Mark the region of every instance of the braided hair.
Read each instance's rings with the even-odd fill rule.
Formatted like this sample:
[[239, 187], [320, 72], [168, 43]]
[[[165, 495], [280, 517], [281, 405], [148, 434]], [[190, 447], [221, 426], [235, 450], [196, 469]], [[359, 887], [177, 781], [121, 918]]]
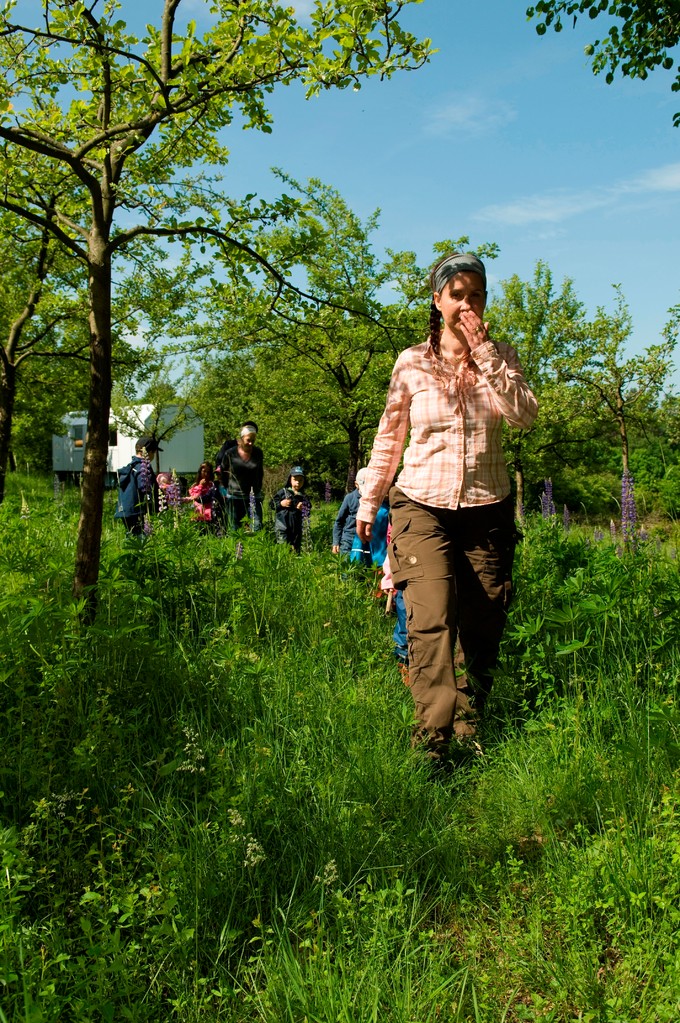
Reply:
[[441, 315], [441, 313], [432, 300], [430, 311], [429, 323], [430, 337], [430, 342], [433, 350], [436, 356], [440, 356]]
[[[433, 300], [431, 304], [429, 321], [431, 346], [436, 356], [440, 356], [441, 321], [442, 317]], [[437, 269], [453, 255], [458, 255], [461, 253], [454, 252], [448, 253], [435, 263], [431, 269], [429, 278], [431, 291], [435, 294], [435, 286], [434, 282]]]

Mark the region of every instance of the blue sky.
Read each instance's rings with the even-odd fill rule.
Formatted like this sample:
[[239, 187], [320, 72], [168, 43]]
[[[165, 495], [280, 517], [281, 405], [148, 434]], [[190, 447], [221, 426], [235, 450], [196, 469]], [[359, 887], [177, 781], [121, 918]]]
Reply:
[[[526, 0], [426, 0], [409, 8], [401, 21], [421, 37], [429, 36], [439, 51], [425, 68], [382, 82], [367, 82], [360, 91], [334, 92], [306, 102], [298, 88], [281, 89], [270, 99], [274, 123], [272, 135], [232, 130], [225, 140], [232, 150], [224, 185], [234, 197], [251, 191], [273, 198], [282, 188], [269, 170], [276, 165], [300, 181], [314, 176], [337, 189], [360, 217], [382, 210], [375, 246], [414, 250], [423, 264], [430, 263], [435, 240], [468, 234], [472, 244], [495, 240], [501, 256], [489, 266], [491, 284], [515, 273], [528, 280], [538, 259], [548, 262], [557, 285], [568, 275], [591, 315], [599, 304], [613, 310], [615, 284], [620, 284], [634, 320], [633, 353], [659, 340], [670, 306], [680, 303], [680, 130], [672, 127], [672, 115], [680, 106], [680, 96], [669, 91], [673, 73], [655, 72], [646, 82], [621, 80], [610, 86], [592, 74], [583, 47], [603, 32], [603, 18], [539, 38], [525, 16]], [[189, 0], [197, 14], [205, 0]]]

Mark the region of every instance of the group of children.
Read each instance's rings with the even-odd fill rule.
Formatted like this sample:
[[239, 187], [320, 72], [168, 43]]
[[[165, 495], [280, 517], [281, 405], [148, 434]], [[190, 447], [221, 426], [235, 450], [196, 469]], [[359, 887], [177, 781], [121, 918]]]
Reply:
[[[149, 436], [142, 436], [136, 442], [136, 453], [130, 463], [119, 471], [118, 501], [115, 516], [132, 535], [143, 533], [144, 520], [151, 514], [186, 503], [192, 504], [195, 519], [206, 532], [226, 525], [237, 528], [241, 521], [232, 521], [227, 489], [209, 461], [202, 462], [194, 480], [185, 494], [178, 479], [166, 471], [155, 473], [149, 460], [159, 451], [157, 440]], [[366, 473], [364, 468], [357, 473], [354, 489], [345, 496], [333, 524], [332, 552], [347, 557], [349, 562], [383, 569], [382, 589], [391, 594], [397, 618], [393, 636], [396, 658], [403, 664], [407, 664], [406, 615], [402, 591], [393, 587], [387, 552], [389, 540], [389, 509], [386, 501], [379, 510], [369, 544], [363, 544], [356, 531], [356, 518]], [[305, 490], [305, 472], [301, 465], [294, 465], [285, 483], [270, 499], [270, 508], [275, 512], [274, 531], [277, 543], [290, 545], [299, 554], [302, 548], [305, 525], [309, 520], [312, 504]]]

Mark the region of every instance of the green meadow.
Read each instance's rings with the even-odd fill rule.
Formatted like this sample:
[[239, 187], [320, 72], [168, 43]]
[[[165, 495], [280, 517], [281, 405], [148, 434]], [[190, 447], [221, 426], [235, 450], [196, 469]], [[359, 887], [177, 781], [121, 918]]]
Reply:
[[166, 513], [147, 539], [128, 538], [112, 523], [113, 495], [108, 495], [97, 619], [86, 629], [70, 593], [78, 510], [78, 490], [53, 490], [49, 477], [12, 475], [0, 514], [0, 857], [0, 1023], [157, 1023], [520, 1023], [676, 1023], [680, 1017], [680, 591], [677, 526], [669, 525], [626, 545], [619, 535], [529, 515], [516, 559], [516, 593], [484, 734], [484, 756], [437, 775], [409, 744], [413, 708], [391, 652], [391, 627], [373, 574], [349, 569], [330, 554], [330, 528], [337, 504], [316, 504], [311, 521], [311, 550], [298, 557], [264, 533], [223, 538], [201, 535], [189, 518]]

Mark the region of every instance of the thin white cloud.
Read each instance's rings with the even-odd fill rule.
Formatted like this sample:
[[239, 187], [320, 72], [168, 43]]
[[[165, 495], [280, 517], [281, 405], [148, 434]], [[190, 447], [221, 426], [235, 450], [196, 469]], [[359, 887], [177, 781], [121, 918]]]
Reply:
[[632, 182], [633, 189], [637, 192], [680, 191], [680, 163], [674, 163], [650, 170]]
[[470, 95], [458, 97], [447, 103], [434, 108], [427, 117], [424, 126], [425, 134], [441, 137], [448, 137], [461, 132], [480, 134], [499, 129], [516, 118], [516, 112], [509, 104], [496, 101], [492, 103], [477, 96]]
[[479, 211], [475, 219], [485, 222], [503, 223], [514, 226], [543, 223], [557, 223], [594, 210], [614, 206], [626, 197], [652, 197], [660, 193], [680, 192], [680, 162], [651, 169], [636, 177], [618, 182], [608, 187], [579, 191], [555, 190], [544, 194], [522, 197], [508, 203], [488, 206]]

